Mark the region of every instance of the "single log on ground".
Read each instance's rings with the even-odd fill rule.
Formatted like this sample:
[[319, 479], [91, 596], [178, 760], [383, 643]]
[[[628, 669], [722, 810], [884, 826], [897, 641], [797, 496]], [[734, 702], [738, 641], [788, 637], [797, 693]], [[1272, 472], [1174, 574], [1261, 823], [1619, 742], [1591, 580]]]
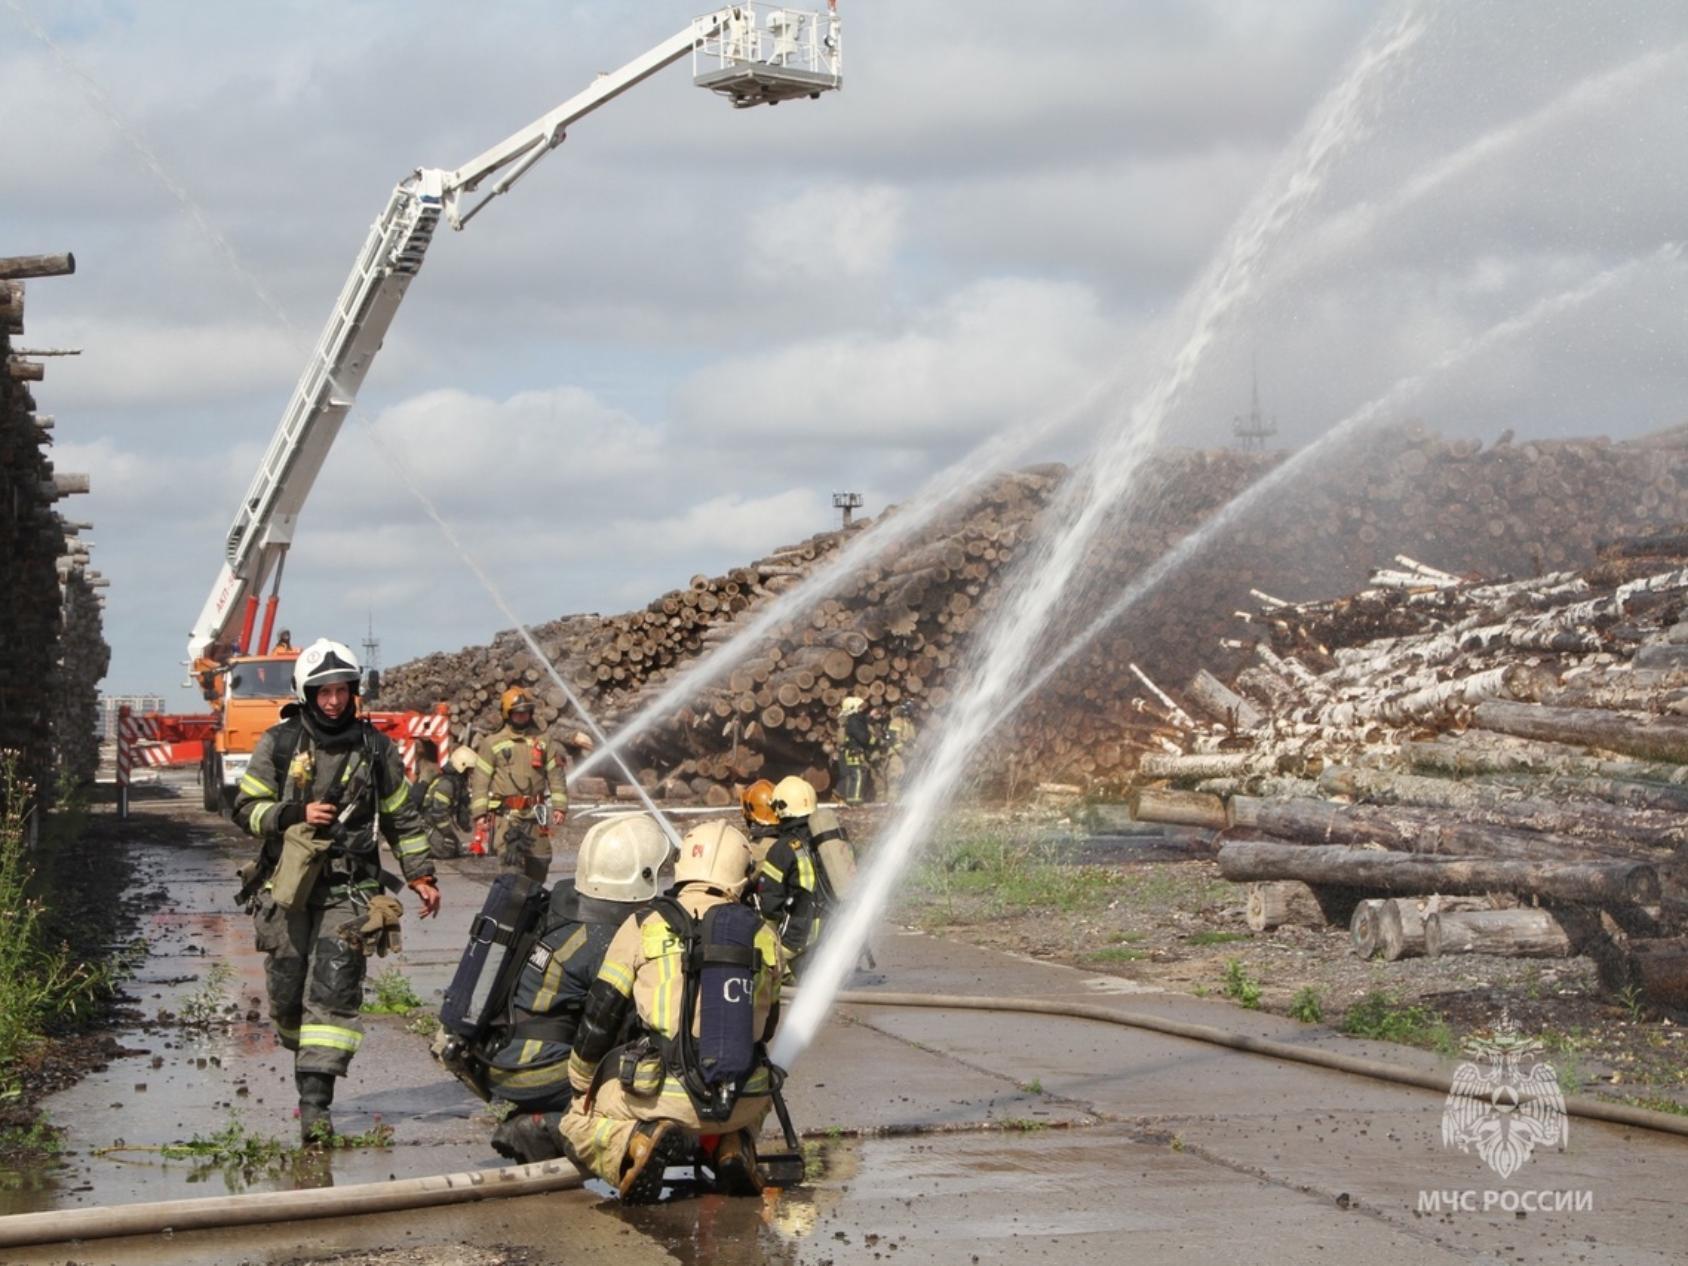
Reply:
[[1380, 940], [1379, 920], [1381, 909], [1387, 902], [1382, 899], [1366, 899], [1357, 903], [1350, 922], [1350, 943], [1355, 954], [1363, 960], [1369, 960], [1378, 951]]
[[1328, 795], [1343, 795], [1379, 804], [1392, 804], [1452, 810], [1473, 823], [1652, 846], [1673, 847], [1688, 839], [1688, 823], [1677, 813], [1656, 813], [1604, 804], [1570, 803], [1523, 795], [1517, 787], [1344, 767], [1330, 767], [1319, 776], [1319, 789]]
[[1417, 901], [1409, 897], [1391, 899], [1384, 902], [1378, 916], [1378, 948], [1385, 961], [1399, 961], [1406, 958], [1423, 956], [1426, 952], [1425, 919]]
[[1232, 825], [1275, 837], [1319, 844], [1380, 844], [1397, 851], [1438, 855], [1530, 859], [1552, 857], [1596, 860], [1623, 852], [1619, 845], [1599, 843], [1568, 836], [1518, 830], [1451, 819], [1429, 810], [1400, 806], [1348, 805], [1313, 799], [1269, 799], [1233, 795], [1228, 804]]
[[1145, 754], [1139, 766], [1139, 772], [1143, 778], [1189, 781], [1218, 777], [1237, 777], [1273, 771], [1273, 763], [1253, 753], [1240, 752], [1187, 755]]
[[1571, 914], [1526, 907], [1518, 909], [1432, 913], [1424, 918], [1424, 947], [1429, 958], [1455, 954], [1478, 954], [1506, 957], [1564, 958], [1577, 955], [1592, 932], [1587, 921]]
[[1504, 891], [1575, 904], [1657, 904], [1660, 882], [1655, 868], [1642, 862], [1572, 862], [1504, 860], [1464, 857], [1431, 857], [1383, 850], [1248, 840], [1226, 842], [1219, 851], [1220, 874], [1234, 882], [1294, 879], [1313, 885], [1325, 885], [1397, 895], [1424, 895], [1440, 892], [1464, 894]]
[[1473, 714], [1477, 726], [1519, 737], [1595, 747], [1635, 756], [1649, 761], [1688, 764], [1688, 718], [1668, 717], [1635, 717], [1596, 709], [1560, 708], [1493, 700], [1479, 704]]
[[1229, 824], [1225, 803], [1218, 796], [1202, 792], [1169, 790], [1164, 788], [1146, 787], [1133, 792], [1130, 800], [1133, 820], [1203, 827], [1218, 830], [1226, 829]]
[[1315, 891], [1305, 884], [1297, 882], [1264, 882], [1249, 885], [1246, 902], [1246, 921], [1252, 932], [1265, 932], [1286, 924], [1311, 927], [1323, 927], [1326, 919]]
[[1613, 949], [1595, 955], [1601, 989], [1609, 996], [1621, 995], [1632, 990], [1639, 990], [1643, 998], [1652, 1005], [1675, 1008], [1688, 1008], [1688, 938], [1631, 941], [1624, 949]]

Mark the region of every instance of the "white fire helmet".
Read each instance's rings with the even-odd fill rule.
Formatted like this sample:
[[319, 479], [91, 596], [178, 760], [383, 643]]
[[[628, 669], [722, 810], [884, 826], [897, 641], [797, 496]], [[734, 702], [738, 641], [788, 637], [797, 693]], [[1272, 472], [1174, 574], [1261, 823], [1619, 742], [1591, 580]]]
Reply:
[[447, 761], [449, 768], [460, 774], [466, 774], [475, 768], [477, 761], [474, 751], [470, 745], [464, 743], [454, 747]]
[[295, 662], [293, 682], [295, 696], [301, 704], [309, 703], [309, 692], [323, 685], [340, 682], [350, 683], [353, 695], [357, 694], [361, 670], [355, 655], [345, 644], [320, 637], [302, 651]]
[[754, 855], [749, 842], [742, 832], [727, 821], [716, 820], [700, 824], [683, 837], [674, 873], [676, 883], [699, 882], [731, 897], [739, 896], [750, 881], [755, 867]]
[[795, 774], [781, 779], [775, 788], [772, 803], [778, 817], [782, 819], [809, 817], [815, 810], [817, 805], [817, 797], [814, 787], [803, 778]]
[[862, 698], [855, 696], [848, 696], [841, 701], [839, 713], [840, 717], [848, 717], [862, 711], [866, 705]]
[[652, 817], [644, 813], [620, 813], [592, 825], [581, 843], [576, 864], [575, 888], [580, 895], [612, 901], [633, 903], [650, 900], [661, 890], [659, 875], [671, 852], [668, 838]]

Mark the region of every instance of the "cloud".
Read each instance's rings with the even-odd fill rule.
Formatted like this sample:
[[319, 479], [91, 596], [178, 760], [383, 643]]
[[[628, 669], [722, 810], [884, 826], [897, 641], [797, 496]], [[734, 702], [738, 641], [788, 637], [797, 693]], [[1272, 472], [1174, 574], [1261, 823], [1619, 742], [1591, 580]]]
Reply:
[[901, 238], [901, 220], [906, 199], [900, 191], [882, 183], [853, 188], [838, 183], [804, 191], [796, 197], [753, 213], [747, 245], [752, 277], [760, 282], [815, 283], [821, 287], [817, 295], [824, 303], [827, 286], [879, 275], [888, 269]]
[[1086, 286], [1015, 278], [979, 281], [942, 300], [900, 329], [884, 334], [853, 332], [788, 345], [757, 355], [724, 360], [697, 373], [678, 390], [676, 408], [692, 434], [715, 433], [810, 449], [843, 444], [849, 448], [926, 449], [960, 438], [981, 437], [1002, 424], [1039, 413], [1100, 373], [1122, 346], [1122, 328], [1102, 315], [1097, 296]]

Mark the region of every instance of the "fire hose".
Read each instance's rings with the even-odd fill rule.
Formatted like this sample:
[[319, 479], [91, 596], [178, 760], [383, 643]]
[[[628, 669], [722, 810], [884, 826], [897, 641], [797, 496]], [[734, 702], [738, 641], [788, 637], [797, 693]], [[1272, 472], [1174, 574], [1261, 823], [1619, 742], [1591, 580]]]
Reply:
[[[580, 1188], [584, 1178], [566, 1161], [547, 1162], [332, 1188], [238, 1194], [204, 1198], [63, 1210], [0, 1217], [0, 1247], [346, 1216], [440, 1206]], [[1168, 1018], [1092, 1005], [1025, 998], [846, 991], [837, 996], [838, 1005], [1020, 1013], [1081, 1019], [1151, 1031], [1265, 1057], [1286, 1060], [1391, 1083], [1447, 1093], [1452, 1082], [1448, 1075]], [[1564, 1097], [1565, 1111], [1574, 1116], [1688, 1138], [1688, 1117], [1573, 1095]]]

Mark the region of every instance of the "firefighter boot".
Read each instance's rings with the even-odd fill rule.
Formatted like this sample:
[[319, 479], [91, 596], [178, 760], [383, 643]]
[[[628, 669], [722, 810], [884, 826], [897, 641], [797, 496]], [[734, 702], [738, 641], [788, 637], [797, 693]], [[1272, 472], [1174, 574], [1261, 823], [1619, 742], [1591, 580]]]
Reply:
[[335, 1077], [329, 1073], [297, 1071], [295, 1079], [299, 1095], [299, 1114], [302, 1144], [321, 1146], [330, 1143], [333, 1137], [333, 1129], [330, 1111], [335, 1089]]
[[670, 1166], [687, 1164], [693, 1159], [696, 1145], [694, 1138], [673, 1120], [643, 1121], [634, 1130], [629, 1141], [618, 1188], [621, 1201], [630, 1204], [655, 1203], [663, 1188], [666, 1169]]
[[721, 1136], [714, 1160], [715, 1188], [720, 1193], [733, 1196], [758, 1196], [763, 1188], [763, 1182], [759, 1171], [754, 1137], [749, 1129], [745, 1129]]
[[501, 1123], [492, 1135], [491, 1144], [497, 1154], [520, 1163], [530, 1163], [563, 1157], [563, 1141], [558, 1128], [562, 1117], [560, 1112], [543, 1113], [517, 1112]]

